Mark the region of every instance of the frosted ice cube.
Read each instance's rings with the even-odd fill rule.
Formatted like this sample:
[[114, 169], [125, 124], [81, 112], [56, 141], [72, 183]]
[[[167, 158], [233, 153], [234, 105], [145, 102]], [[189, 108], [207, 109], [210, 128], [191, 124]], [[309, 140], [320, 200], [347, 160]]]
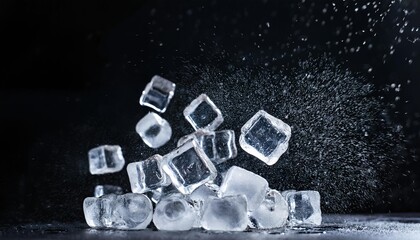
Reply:
[[221, 198], [213, 197], [209, 197], [209, 198], [204, 208], [203, 214], [201, 220], [201, 224], [203, 228], [207, 230], [228, 231], [242, 231], [246, 229], [248, 221], [247, 210], [247, 201], [244, 195], [237, 195], [235, 196], [229, 196]]
[[150, 112], [145, 116], [137, 123], [136, 127], [136, 131], [140, 136], [145, 144], [152, 148], [158, 148], [162, 146], [167, 143], [170, 139], [172, 134], [172, 129], [168, 122], [157, 114], [152, 112]]
[[237, 156], [237, 150], [235, 142], [235, 134], [233, 130], [211, 131], [205, 131], [199, 130], [194, 133], [187, 135], [179, 139], [178, 146], [182, 145], [185, 142], [195, 137], [200, 146], [211, 161], [216, 164], [219, 164], [233, 158]]
[[112, 227], [118, 229], [145, 229], [150, 223], [152, 219], [153, 211], [153, 207], [151, 202], [149, 198], [143, 194], [131, 193], [126, 194], [117, 196], [115, 203], [115, 208], [112, 214], [113, 220]]
[[220, 110], [216, 106], [210, 98], [206, 94], [202, 94], [192, 101], [185, 109], [183, 113], [188, 122], [192, 125], [195, 130], [199, 129], [214, 130], [223, 122], [223, 117]]
[[216, 178], [217, 172], [213, 164], [202, 150], [194, 139], [192, 139], [163, 157], [164, 163], [162, 167], [163, 169], [169, 176], [173, 185], [178, 189], [178, 191], [184, 194], [190, 194], [201, 185]]
[[190, 230], [193, 226], [196, 221], [197, 221], [198, 215], [191, 201], [185, 196], [179, 193], [177, 194], [172, 194], [163, 198], [157, 204], [153, 216], [153, 222], [159, 230], [178, 231]]
[[92, 149], [88, 152], [89, 164], [89, 169], [91, 174], [103, 174], [117, 172], [121, 170], [124, 167], [125, 161], [122, 154], [121, 147], [117, 145], [103, 145]]
[[129, 178], [130, 183], [132, 192], [137, 193], [142, 193], [150, 191], [164, 186], [168, 186], [170, 183], [169, 177], [166, 174], [162, 169], [163, 159], [159, 154], [156, 154], [143, 161], [131, 163], [127, 165], [127, 171]]
[[288, 142], [291, 136], [291, 127], [285, 123], [281, 119], [276, 118], [261, 109], [249, 120], [245, 124], [241, 129], [241, 134], [239, 140], [240, 145], [242, 149], [266, 163], [266, 164], [271, 165], [275, 164], [283, 153], [288, 149]]
[[299, 191], [295, 192], [289, 192], [286, 199], [289, 207], [289, 221], [291, 225], [320, 225], [322, 221], [321, 211], [320, 204], [320, 194], [316, 191]]
[[83, 209], [85, 218], [87, 223], [90, 227], [97, 228], [108, 228], [113, 227], [113, 219], [112, 215], [115, 207], [115, 201], [118, 195], [112, 194], [104, 195], [99, 198], [91, 197], [85, 198], [83, 205]]
[[268, 182], [262, 177], [249, 171], [242, 168], [236, 166], [232, 166], [226, 173], [219, 190], [219, 195], [223, 197], [226, 196], [236, 195], [243, 194], [247, 198], [248, 206], [248, 211], [252, 211], [258, 208], [262, 202], [265, 197], [266, 193], [268, 189]]
[[261, 229], [277, 228], [284, 226], [287, 220], [288, 216], [288, 206], [286, 201], [279, 191], [270, 189], [267, 193], [263, 201], [258, 208], [251, 212], [249, 212], [250, 219], [252, 224], [249, 226]]
[[147, 106], [157, 111], [162, 113], [166, 111], [168, 105], [174, 94], [175, 89], [176, 85], [172, 82], [159, 76], [155, 75], [152, 79], [146, 86], [144, 90], [140, 99], [140, 105]]
[[94, 192], [94, 196], [96, 197], [100, 197], [104, 195], [110, 194], [114, 194], [119, 195], [123, 194], [123, 190], [121, 187], [112, 185], [97, 185], [95, 188]]

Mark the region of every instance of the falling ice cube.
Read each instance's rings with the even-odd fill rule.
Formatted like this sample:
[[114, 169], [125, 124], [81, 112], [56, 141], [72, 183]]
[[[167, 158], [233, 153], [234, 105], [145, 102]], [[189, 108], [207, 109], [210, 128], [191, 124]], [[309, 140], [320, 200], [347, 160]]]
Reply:
[[169, 195], [163, 198], [157, 204], [153, 216], [153, 222], [159, 230], [178, 231], [190, 230], [194, 224], [197, 220], [199, 216], [194, 207], [191, 201], [185, 196], [179, 193]]
[[205, 131], [199, 130], [194, 133], [180, 138], [178, 142], [178, 146], [182, 145], [182, 144], [190, 139], [195, 138], [204, 152], [213, 163], [218, 164], [222, 163], [229, 159], [235, 158], [237, 154], [237, 150], [235, 142], [235, 134], [233, 130], [211, 131]]
[[276, 190], [269, 189], [266, 194], [264, 199], [260, 206], [253, 211], [248, 213], [251, 221], [250, 226], [256, 228], [263, 229], [276, 228], [284, 226], [287, 220], [288, 216], [288, 206], [286, 201], [282, 195]]
[[205, 206], [201, 220], [201, 225], [204, 229], [208, 230], [227, 231], [242, 231], [246, 229], [248, 221], [247, 210], [247, 201], [244, 195], [237, 195], [235, 196], [229, 196], [221, 198], [213, 197], [209, 197], [207, 204]]
[[103, 174], [116, 172], [120, 171], [123, 167], [125, 163], [120, 146], [103, 145], [92, 149], [88, 152], [89, 164], [90, 174]]
[[223, 117], [220, 110], [216, 106], [210, 98], [205, 94], [201, 94], [198, 98], [194, 99], [185, 109], [183, 113], [188, 122], [192, 125], [195, 130], [202, 129], [211, 130], [215, 130], [223, 121]]
[[159, 116], [159, 115], [155, 113], [150, 112], [145, 116], [137, 123], [136, 127], [136, 131], [140, 136], [145, 144], [152, 148], [158, 148], [162, 146], [167, 143], [171, 139], [172, 131], [171, 127], [167, 121]]
[[162, 113], [166, 111], [168, 105], [174, 94], [175, 88], [176, 85], [172, 82], [168, 80], [156, 75], [152, 79], [146, 86], [144, 90], [140, 99], [140, 104], [151, 108], [157, 111]]
[[156, 154], [143, 161], [131, 163], [127, 165], [127, 170], [131, 187], [132, 193], [142, 193], [150, 191], [170, 184], [170, 180], [166, 174], [162, 169], [163, 160], [160, 155]]
[[265, 179], [260, 176], [242, 168], [236, 166], [232, 166], [227, 172], [224, 178], [220, 187], [219, 194], [221, 196], [227, 196], [243, 194], [247, 198], [248, 206], [248, 211], [252, 211], [258, 208], [262, 202], [265, 197], [266, 193], [268, 189], [268, 183]]
[[289, 221], [291, 225], [320, 225], [322, 221], [321, 211], [320, 206], [320, 194], [316, 191], [299, 191], [295, 192], [289, 192], [286, 197], [287, 197], [287, 201], [289, 209]]
[[94, 192], [94, 196], [96, 197], [100, 197], [104, 195], [110, 194], [114, 194], [119, 195], [123, 194], [123, 190], [121, 187], [112, 185], [97, 185], [95, 188]]
[[113, 228], [120, 229], [129, 229], [133, 230], [138, 229], [145, 229], [150, 223], [152, 219], [153, 211], [153, 207], [151, 202], [149, 198], [143, 194], [131, 193], [126, 194], [117, 196], [115, 203], [114, 209], [112, 214], [113, 218]]
[[213, 164], [202, 150], [194, 139], [192, 139], [163, 157], [164, 163], [162, 168], [169, 176], [173, 185], [178, 189], [178, 191], [184, 194], [190, 194], [197, 188], [205, 183], [215, 179], [217, 175], [217, 171]]
[[241, 133], [239, 141], [240, 145], [245, 151], [261, 160], [267, 164], [272, 165], [276, 163], [281, 155], [288, 149], [288, 142], [291, 136], [291, 127], [281, 120], [276, 118], [261, 109], [241, 128]]

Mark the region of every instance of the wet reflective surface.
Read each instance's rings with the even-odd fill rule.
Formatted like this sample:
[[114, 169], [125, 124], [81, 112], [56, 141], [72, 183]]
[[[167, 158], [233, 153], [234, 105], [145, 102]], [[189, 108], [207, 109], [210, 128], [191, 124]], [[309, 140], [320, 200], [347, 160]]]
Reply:
[[85, 223], [76, 223], [72, 224], [66, 223], [26, 224], [18, 225], [3, 225], [0, 229], [0, 237], [12, 239], [22, 238], [41, 239], [152, 239], [261, 239], [420, 239], [420, 213], [406, 213], [404, 214], [368, 215], [325, 215], [324, 220], [322, 225], [317, 227], [305, 227], [283, 228], [265, 231], [263, 230], [255, 230], [247, 232], [211, 232], [198, 229], [190, 231], [180, 232], [157, 231], [150, 229], [139, 231], [103, 230], [89, 229]]

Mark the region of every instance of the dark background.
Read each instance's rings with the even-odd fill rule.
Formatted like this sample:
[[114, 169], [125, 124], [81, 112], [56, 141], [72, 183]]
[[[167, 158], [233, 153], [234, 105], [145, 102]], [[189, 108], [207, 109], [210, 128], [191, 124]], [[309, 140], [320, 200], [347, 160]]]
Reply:
[[[123, 147], [126, 161], [130, 162], [146, 158], [151, 153], [135, 147], [143, 144], [134, 130], [135, 123], [149, 110], [139, 106], [138, 100], [145, 85], [154, 74], [170, 74], [179, 70], [181, 65], [199, 62], [216, 65], [246, 65], [250, 68], [264, 66], [275, 72], [281, 66], [277, 60], [301, 52], [316, 54], [325, 53], [374, 84], [386, 101], [392, 123], [403, 128], [405, 150], [403, 169], [395, 169], [395, 183], [387, 189], [388, 200], [349, 209], [344, 212], [357, 212], [420, 211], [420, 165], [417, 161], [419, 146], [420, 90], [418, 54], [419, 46], [420, 7], [417, 1], [404, 1], [392, 4], [385, 1], [363, 7], [366, 3], [359, 1], [338, 2], [333, 5], [330, 1], [127, 1], [5, 1], [0, 1], [0, 71], [1, 206], [1, 223], [40, 221], [83, 221], [82, 204], [84, 197], [91, 195], [95, 184], [106, 183], [122, 185], [128, 192], [129, 188], [125, 170], [113, 175], [91, 176], [88, 171], [86, 151], [99, 144], [119, 144]], [[179, 89], [194, 83], [182, 84], [185, 79], [173, 79]], [[183, 107], [188, 103], [177, 101], [176, 96], [170, 107]], [[192, 130], [173, 133], [177, 138]], [[389, 86], [394, 83], [403, 86], [397, 90]], [[169, 120], [173, 116], [163, 114]]]

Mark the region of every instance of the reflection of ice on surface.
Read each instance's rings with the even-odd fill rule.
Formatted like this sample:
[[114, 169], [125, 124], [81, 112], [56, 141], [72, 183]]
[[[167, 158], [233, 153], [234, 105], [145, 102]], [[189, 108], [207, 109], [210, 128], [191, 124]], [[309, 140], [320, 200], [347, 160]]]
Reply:
[[4, 226], [0, 227], [2, 237], [10, 238], [35, 237], [46, 239], [61, 239], [64, 237], [78, 239], [82, 238], [89, 239], [167, 239], [199, 239], [203, 240], [210, 239], [288, 239], [321, 239], [331, 240], [340, 239], [370, 239], [374, 240], [391, 239], [414, 239], [418, 240], [420, 235], [420, 213], [413, 214], [396, 214], [374, 215], [331, 215], [327, 214], [323, 215], [323, 225], [315, 227], [309, 227], [281, 228], [268, 231], [260, 230], [254, 230], [251, 232], [233, 232], [220, 233], [201, 230], [198, 229], [189, 231], [178, 232], [154, 231], [150, 229], [138, 231], [98, 230], [87, 228], [86, 223], [66, 224], [57, 223], [53, 224], [31, 224], [12, 226]]

